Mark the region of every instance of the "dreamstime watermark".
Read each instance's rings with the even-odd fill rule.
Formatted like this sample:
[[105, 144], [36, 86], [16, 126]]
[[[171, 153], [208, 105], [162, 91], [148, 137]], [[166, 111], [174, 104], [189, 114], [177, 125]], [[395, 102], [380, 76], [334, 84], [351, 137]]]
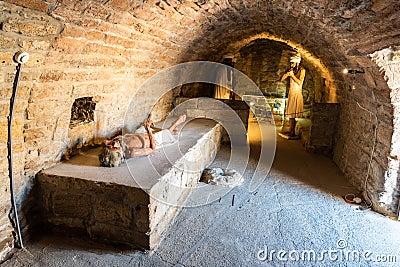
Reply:
[[336, 248], [330, 248], [326, 250], [317, 251], [312, 249], [296, 250], [271, 250], [266, 246], [257, 252], [257, 256], [258, 260], [262, 261], [277, 262], [275, 261], [284, 262], [299, 262], [297, 261], [308, 262], [354, 262], [358, 263], [365, 262], [388, 263], [395, 263], [398, 261], [397, 256], [385, 254], [376, 254], [370, 250], [365, 250], [361, 251], [356, 249], [350, 249], [346, 240], [341, 239], [336, 242]]

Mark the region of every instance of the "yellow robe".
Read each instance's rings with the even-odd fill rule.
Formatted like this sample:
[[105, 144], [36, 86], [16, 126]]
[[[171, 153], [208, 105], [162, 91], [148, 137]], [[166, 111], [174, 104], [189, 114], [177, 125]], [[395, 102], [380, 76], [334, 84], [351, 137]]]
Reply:
[[[303, 81], [300, 85], [295, 82], [291, 77], [290, 79], [290, 87], [288, 97], [288, 101], [287, 103], [285, 116], [288, 118], [302, 118], [304, 109], [303, 105], [304, 105], [302, 93], [302, 89]], [[301, 74], [301, 71], [304, 69], [300, 69], [297, 74], [295, 74], [298, 79]]]

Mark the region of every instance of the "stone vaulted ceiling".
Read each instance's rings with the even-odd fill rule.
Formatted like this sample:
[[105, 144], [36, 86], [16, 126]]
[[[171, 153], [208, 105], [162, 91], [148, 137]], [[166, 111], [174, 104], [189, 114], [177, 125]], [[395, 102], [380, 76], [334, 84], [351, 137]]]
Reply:
[[256, 38], [269, 38], [287, 42], [316, 58], [334, 72], [346, 66], [371, 66], [371, 61], [368, 55], [379, 49], [400, 44], [400, 2], [393, 0], [366, 1], [358, 0], [321, 0], [287, 1], [274, 0], [266, 1], [211, 0], [189, 1], [165, 0], [136, 1], [120, 0], [96, 1], [80, 1], [64, 0], [41, 7], [54, 17], [79, 26], [100, 29], [103, 22], [119, 25], [120, 30], [126, 27], [126, 37], [135, 42], [128, 45], [141, 51], [132, 54], [138, 59], [149, 59], [152, 63], [141, 61], [141, 66], [146, 65], [153, 69], [159, 69], [171, 64], [192, 60], [219, 60], [224, 52], [240, 48]]

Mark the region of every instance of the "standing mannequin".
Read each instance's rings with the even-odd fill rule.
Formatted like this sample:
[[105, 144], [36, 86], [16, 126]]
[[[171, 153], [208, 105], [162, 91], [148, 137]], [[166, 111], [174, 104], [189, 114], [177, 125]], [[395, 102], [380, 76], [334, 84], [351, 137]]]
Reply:
[[[232, 86], [233, 79], [232, 74], [233, 76], [232, 70], [227, 68], [222, 68], [218, 74], [217, 72], [217, 79], [218, 85], [215, 85], [214, 94], [214, 98], [221, 99], [232, 99], [232, 94], [231, 90], [227, 89], [230, 84]], [[229, 55], [227, 55], [222, 59], [222, 64], [232, 67], [233, 67], [233, 56]]]
[[290, 78], [290, 87], [288, 97], [288, 101], [286, 109], [286, 115], [289, 119], [290, 123], [290, 131], [289, 136], [294, 138], [295, 134], [295, 122], [296, 124], [295, 118], [301, 118], [303, 115], [303, 105], [302, 86], [304, 81], [305, 75], [306, 70], [300, 65], [301, 57], [299, 53], [298, 53], [290, 58], [290, 69], [285, 72], [282, 76], [279, 81], [282, 82], [288, 78]]

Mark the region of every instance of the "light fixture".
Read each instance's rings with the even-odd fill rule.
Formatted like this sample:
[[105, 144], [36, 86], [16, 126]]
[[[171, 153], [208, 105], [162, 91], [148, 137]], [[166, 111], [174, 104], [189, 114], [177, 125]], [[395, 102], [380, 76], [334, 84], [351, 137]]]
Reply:
[[14, 56], [14, 59], [16, 63], [22, 64], [26, 63], [29, 59], [30, 55], [26, 52], [21, 51], [17, 52]]
[[350, 69], [344, 68], [343, 70], [343, 74], [350, 74], [354, 75], [352, 77], [352, 82], [351, 89], [354, 90], [356, 89], [355, 84], [355, 74], [361, 74], [366, 72], [362, 70]]
[[365, 71], [361, 70], [349, 69], [345, 68], [344, 70], [343, 68], [343, 73], [346, 74], [356, 74], [365, 73]]

